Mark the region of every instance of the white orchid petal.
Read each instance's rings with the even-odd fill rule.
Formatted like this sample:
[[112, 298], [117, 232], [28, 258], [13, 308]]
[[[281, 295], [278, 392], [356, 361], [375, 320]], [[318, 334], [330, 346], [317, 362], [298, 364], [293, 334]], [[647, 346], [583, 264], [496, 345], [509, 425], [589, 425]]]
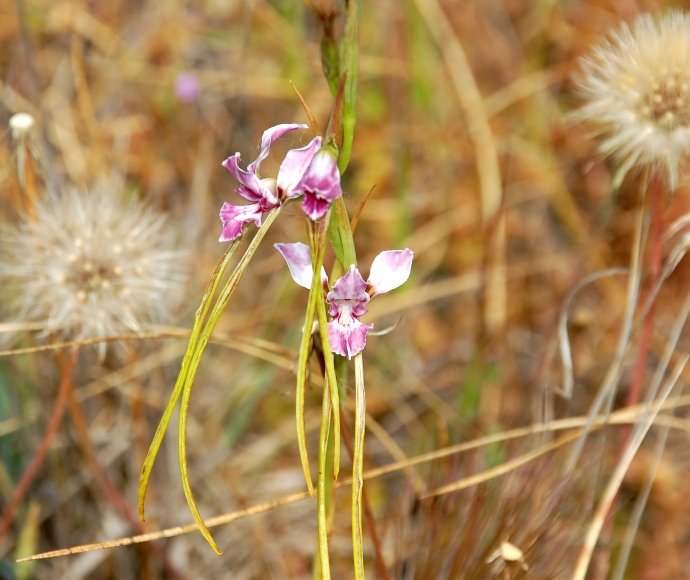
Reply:
[[[293, 279], [297, 284], [307, 289], [311, 288], [313, 273], [313, 269], [310, 250], [308, 246], [302, 243], [277, 243], [273, 245], [280, 253], [286, 261]], [[321, 271], [321, 281], [323, 285], [327, 285], [327, 276], [324, 268], [322, 266]]]
[[409, 249], [404, 250], [384, 251], [375, 258], [371, 268], [370, 275], [368, 281], [369, 293], [372, 298], [377, 295], [390, 291], [402, 285], [409, 277], [414, 253]]

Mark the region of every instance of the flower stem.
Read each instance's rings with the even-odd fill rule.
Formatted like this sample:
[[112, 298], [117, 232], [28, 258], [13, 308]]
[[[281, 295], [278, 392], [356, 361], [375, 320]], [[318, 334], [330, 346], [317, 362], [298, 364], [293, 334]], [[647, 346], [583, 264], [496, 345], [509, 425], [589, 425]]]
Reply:
[[[651, 182], [651, 234], [650, 277], [648, 285], [650, 295], [658, 285], [661, 269], [662, 257], [662, 217], [663, 211], [662, 202], [661, 179], [657, 172]], [[653, 330], [655, 314], [654, 303], [649, 309], [644, 325], [631, 385], [626, 402], [626, 406], [633, 406], [639, 402], [649, 348]], [[625, 447], [631, 428], [627, 428], [624, 432], [621, 448]]]
[[[377, 532], [375, 519], [367, 494], [366, 488], [362, 487], [362, 503], [375, 553], [378, 566], [378, 572], [383, 580], [390, 580], [386, 564], [380, 539]], [[342, 407], [341, 408], [341, 419], [343, 436], [343, 440], [350, 456], [351, 460], [354, 461], [354, 450], [352, 440], [352, 436], [349, 430]]]
[[325, 371], [327, 380], [329, 385], [335, 385], [335, 387], [329, 389], [331, 398], [330, 406], [332, 410], [334, 427], [333, 466], [333, 479], [337, 480], [339, 472], [341, 449], [340, 403], [339, 399], [333, 353], [331, 349], [328, 331], [328, 323], [324, 297], [322, 293], [317, 298], [317, 312], [319, 324], [321, 342], [323, 351]]
[[330, 474], [327, 465], [329, 441], [330, 423], [332, 412], [330, 391], [338, 391], [326, 377], [325, 381], [322, 408], [322, 416], [319, 445], [317, 489], [318, 539], [321, 577], [324, 580], [330, 580], [330, 570], [328, 544], [328, 516], [330, 505], [330, 488], [327, 484], [327, 479]]
[[365, 580], [364, 566], [362, 516], [363, 465], [366, 406], [362, 355], [361, 351], [354, 357], [355, 371], [355, 410], [354, 449], [352, 483], [352, 519], [353, 551], [355, 574], [355, 580]]
[[[662, 181], [659, 173], [655, 172], [651, 181], [651, 217], [650, 240], [651, 244], [650, 259], [650, 275], [648, 283], [649, 295], [653, 294], [658, 285], [661, 272], [663, 235], [662, 220], [663, 209], [662, 200]], [[654, 327], [655, 311], [654, 303], [651, 303], [645, 319], [629, 391], [626, 400], [626, 407], [636, 406], [639, 402], [644, 379], [650, 345]], [[602, 529], [601, 536], [605, 541], [611, 538], [614, 516], [618, 506], [620, 497], [617, 493], [612, 501]], [[629, 443], [631, 432], [631, 426], [627, 425], [622, 428], [615, 461], [620, 461]], [[607, 575], [610, 562], [610, 551], [607, 547], [597, 556], [596, 565], [597, 572]], [[607, 546], [608, 542], [601, 542]]]

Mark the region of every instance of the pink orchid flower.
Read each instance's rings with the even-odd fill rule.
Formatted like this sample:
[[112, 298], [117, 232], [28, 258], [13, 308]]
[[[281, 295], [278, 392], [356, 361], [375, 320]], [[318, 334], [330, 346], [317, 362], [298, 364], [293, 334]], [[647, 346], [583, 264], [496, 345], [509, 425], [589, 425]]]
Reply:
[[306, 129], [308, 125], [298, 124], [281, 124], [266, 130], [263, 135], [259, 155], [244, 170], [239, 167], [240, 152], [228, 158], [221, 164], [242, 184], [234, 191], [251, 203], [242, 206], [224, 203], [220, 211], [220, 217], [223, 224], [223, 230], [219, 241], [230, 241], [239, 237], [248, 223], [253, 222], [260, 227], [264, 214], [288, 200], [303, 196], [302, 208], [312, 220], [320, 219], [326, 212], [331, 202], [342, 194], [340, 183], [340, 177], [335, 156], [329, 149], [321, 149], [322, 139], [318, 135], [305, 147], [289, 150], [280, 166], [276, 179], [261, 179], [258, 174], [261, 162], [268, 156], [271, 145], [278, 139], [289, 132], [300, 129]]
[[[321, 281], [327, 295], [326, 300], [330, 307], [327, 313], [333, 318], [327, 325], [332, 352], [350, 358], [362, 351], [366, 344], [366, 335], [373, 325], [360, 322], [359, 317], [367, 313], [366, 303], [376, 296], [399, 287], [409, 278], [414, 253], [409, 249], [403, 250], [385, 251], [378, 255], [372, 264], [369, 278], [366, 282], [353, 264], [346, 274], [338, 280], [329, 292], [325, 269], [321, 270]], [[310, 289], [313, 271], [309, 246], [301, 243], [274, 244], [286, 261], [293, 279], [298, 285]]]

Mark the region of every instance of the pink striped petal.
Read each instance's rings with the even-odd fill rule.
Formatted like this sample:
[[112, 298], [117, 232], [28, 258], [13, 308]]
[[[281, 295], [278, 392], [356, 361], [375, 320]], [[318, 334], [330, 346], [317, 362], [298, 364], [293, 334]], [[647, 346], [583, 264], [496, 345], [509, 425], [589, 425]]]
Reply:
[[331, 345], [331, 350], [335, 353], [350, 358], [363, 350], [366, 344], [366, 338], [368, 331], [373, 328], [373, 324], [364, 324], [355, 318], [348, 324], [341, 324], [337, 318], [328, 323], [329, 340]]
[[374, 260], [372, 264], [369, 278], [367, 282], [368, 293], [372, 298], [379, 294], [385, 293], [402, 285], [409, 277], [414, 253], [409, 249], [404, 250], [386, 251], [379, 254]]
[[300, 182], [306, 170], [309, 166], [316, 152], [320, 149], [322, 140], [320, 136], [316, 136], [307, 146], [301, 148], [288, 151], [285, 158], [280, 167], [277, 179], [277, 188], [280, 193], [282, 198], [287, 199], [299, 196], [299, 193], [295, 194], [293, 190]]
[[275, 188], [272, 184], [274, 180], [262, 180], [253, 172], [244, 170], [239, 167], [240, 153], [237, 153], [222, 162], [222, 166], [230, 172], [236, 180], [241, 183], [241, 187], [235, 191], [249, 201], [256, 202], [262, 199], [275, 204], [278, 202], [275, 192]]
[[354, 265], [351, 265], [347, 273], [337, 281], [332, 290], [327, 296], [327, 300], [330, 305], [329, 314], [334, 317], [340, 314], [341, 304], [346, 306], [352, 310], [352, 314], [359, 317], [369, 311], [363, 306], [371, 299], [366, 291], [367, 285], [359, 272]]
[[220, 242], [229, 241], [236, 239], [241, 235], [246, 224], [253, 221], [259, 227], [264, 213], [258, 203], [241, 206], [233, 205], [225, 202], [220, 211], [220, 216], [223, 226], [222, 234], [219, 239]]
[[295, 130], [308, 128], [308, 126], [304, 124], [280, 124], [270, 128], [263, 133], [260, 151], [256, 159], [248, 165], [248, 171], [252, 173], [258, 173], [262, 161], [268, 156], [271, 145], [278, 139], [288, 133]]
[[304, 193], [304, 200], [302, 206], [306, 214], [313, 220], [319, 219], [326, 213], [331, 202], [342, 195], [339, 172], [335, 155], [329, 149], [321, 149], [314, 156], [298, 185], [294, 189], [294, 197]]

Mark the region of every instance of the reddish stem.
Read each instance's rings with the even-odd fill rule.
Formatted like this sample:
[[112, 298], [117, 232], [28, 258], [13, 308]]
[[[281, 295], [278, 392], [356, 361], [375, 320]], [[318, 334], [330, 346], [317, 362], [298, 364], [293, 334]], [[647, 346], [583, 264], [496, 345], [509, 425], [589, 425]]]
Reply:
[[[652, 295], [659, 283], [662, 261], [662, 225], [663, 205], [661, 175], [656, 171], [651, 182], [651, 192], [650, 273], [648, 285], [648, 296]], [[653, 332], [656, 305], [652, 303], [645, 319], [632, 378], [626, 401], [626, 406], [634, 406], [639, 402], [647, 364], [649, 349]], [[616, 463], [620, 462], [630, 437], [632, 425], [625, 425], [620, 432], [620, 437], [616, 457]], [[618, 506], [619, 497], [617, 496], [611, 506], [600, 538], [611, 538], [613, 524], [613, 518]], [[596, 566], [598, 573], [604, 575], [608, 573], [609, 558], [600, 553]]]
[[57, 432], [63, 416], [71, 389], [73, 372], [78, 358], [78, 347], [69, 356], [64, 367], [52, 414], [38, 448], [28, 467], [22, 475], [9, 501], [0, 521], [0, 544], [4, 538], [13, 522], [15, 513], [26, 495], [35, 477], [43, 463], [52, 442]]
[[[660, 177], [656, 175], [652, 181], [651, 194], [651, 219], [651, 247], [650, 264], [649, 295], [653, 293], [659, 281], [662, 261], [662, 217], [663, 209]], [[653, 302], [645, 320], [637, 358], [630, 388], [626, 402], [626, 406], [633, 406], [639, 402], [653, 329], [655, 314], [655, 306]], [[624, 448], [629, 436], [631, 427], [627, 426], [622, 439], [621, 448]]]

